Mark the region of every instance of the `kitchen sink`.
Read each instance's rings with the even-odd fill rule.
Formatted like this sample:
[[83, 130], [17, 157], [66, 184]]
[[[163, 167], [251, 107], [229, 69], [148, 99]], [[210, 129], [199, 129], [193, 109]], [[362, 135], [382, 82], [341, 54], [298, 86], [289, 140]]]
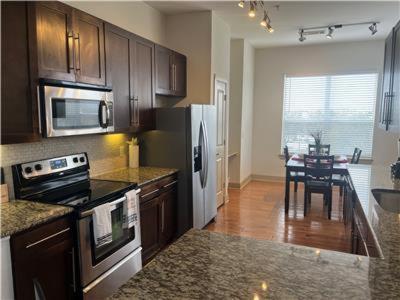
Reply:
[[372, 189], [371, 191], [374, 197], [380, 206], [385, 210], [395, 213], [400, 213], [400, 190], [375, 189]]

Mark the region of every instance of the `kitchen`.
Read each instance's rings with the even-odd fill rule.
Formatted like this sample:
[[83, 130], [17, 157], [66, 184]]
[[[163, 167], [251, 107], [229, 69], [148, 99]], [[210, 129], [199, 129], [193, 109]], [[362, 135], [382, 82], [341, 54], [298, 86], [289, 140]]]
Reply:
[[[364, 216], [364, 205], [356, 218], [359, 229], [365, 226], [366, 238], [362, 235], [358, 240], [369, 245], [368, 235], [372, 235], [376, 255], [354, 251], [356, 255], [263, 240], [213, 232], [212, 226], [223, 226], [221, 212], [234, 204], [234, 188], [250, 189], [254, 181], [275, 179], [260, 168], [267, 165], [273, 171], [276, 163], [267, 162], [235, 180], [236, 163], [243, 173], [246, 145], [253, 143], [253, 156], [264, 150], [249, 140], [263, 123], [257, 121], [257, 107], [263, 104], [256, 98], [258, 75], [254, 80], [254, 112], [249, 111], [245, 98], [238, 109], [233, 99], [246, 90], [246, 41], [237, 47], [220, 10], [228, 9], [246, 15], [236, 2], [214, 5], [211, 12], [197, 3], [122, 2], [2, 2], [2, 166], [9, 199], [25, 199], [16, 201], [11, 200], [1, 205], [2, 241], [2, 299], [28, 299], [79, 298], [91, 299], [114, 298], [294, 298], [302, 298], [323, 295], [330, 298], [396, 298], [399, 294], [399, 214], [386, 213], [368, 190], [376, 188], [393, 189], [389, 166], [397, 157], [398, 131], [386, 130], [387, 117], [374, 134], [374, 147], [386, 142], [385, 150], [375, 150], [373, 162], [380, 162], [381, 167], [358, 165], [349, 167], [354, 193], [371, 205], [367, 206], [368, 215]], [[380, 19], [384, 39], [400, 18], [394, 12], [387, 24]], [[280, 150], [280, 141], [273, 155], [280, 169], [270, 173], [276, 176], [283, 171], [282, 160], [275, 157]], [[236, 54], [243, 61], [242, 72], [236, 73]], [[95, 219], [103, 213], [111, 224], [102, 225]], [[285, 3], [279, 8], [269, 8], [276, 15], [285, 12]], [[283, 206], [285, 187], [281, 185], [279, 201]], [[248, 122], [254, 122], [253, 134], [248, 134]], [[233, 85], [237, 74], [242, 77], [241, 84]], [[237, 147], [236, 141], [242, 131], [244, 136]], [[253, 63], [262, 53], [257, 49]], [[395, 12], [396, 2], [387, 8]]]

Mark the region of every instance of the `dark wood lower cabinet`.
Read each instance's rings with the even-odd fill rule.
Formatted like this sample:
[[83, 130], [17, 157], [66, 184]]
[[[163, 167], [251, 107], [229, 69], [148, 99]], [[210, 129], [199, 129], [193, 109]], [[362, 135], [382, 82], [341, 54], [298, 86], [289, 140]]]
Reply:
[[140, 195], [140, 209], [141, 229], [142, 251], [142, 259], [144, 265], [151, 260], [154, 256], [174, 239], [176, 231], [177, 187], [176, 175], [174, 175], [157, 182], [144, 186]]
[[11, 237], [11, 250], [14, 279], [14, 290], [16, 299], [72, 299], [75, 297], [74, 292], [74, 267], [72, 230], [70, 226], [70, 221], [68, 217], [63, 218], [40, 226], [28, 232], [22, 233]]

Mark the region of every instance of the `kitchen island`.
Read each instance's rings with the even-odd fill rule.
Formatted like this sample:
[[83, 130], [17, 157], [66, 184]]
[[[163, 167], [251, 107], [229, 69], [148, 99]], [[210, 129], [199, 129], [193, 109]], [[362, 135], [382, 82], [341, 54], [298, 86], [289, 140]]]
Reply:
[[400, 295], [400, 257], [393, 257], [389, 259], [371, 258], [325, 250], [268, 241], [261, 241], [248, 238], [192, 229], [159, 255], [141, 271], [120, 288], [110, 299], [263, 299], [267, 298], [282, 299], [398, 299]]

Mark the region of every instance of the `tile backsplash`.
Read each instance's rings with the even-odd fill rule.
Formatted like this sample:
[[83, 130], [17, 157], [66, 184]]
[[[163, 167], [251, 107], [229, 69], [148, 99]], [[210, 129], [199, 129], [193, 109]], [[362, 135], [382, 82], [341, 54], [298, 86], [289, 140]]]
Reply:
[[6, 182], [9, 186], [10, 200], [14, 196], [12, 180], [11, 165], [19, 163], [66, 155], [75, 153], [88, 152], [91, 176], [109, 171], [113, 169], [124, 167], [128, 165], [127, 141], [131, 138], [129, 135], [121, 134], [113, 134], [109, 135], [95, 135], [53, 138], [44, 139], [40, 142], [22, 144], [0, 145], [1, 165], [4, 169]]

